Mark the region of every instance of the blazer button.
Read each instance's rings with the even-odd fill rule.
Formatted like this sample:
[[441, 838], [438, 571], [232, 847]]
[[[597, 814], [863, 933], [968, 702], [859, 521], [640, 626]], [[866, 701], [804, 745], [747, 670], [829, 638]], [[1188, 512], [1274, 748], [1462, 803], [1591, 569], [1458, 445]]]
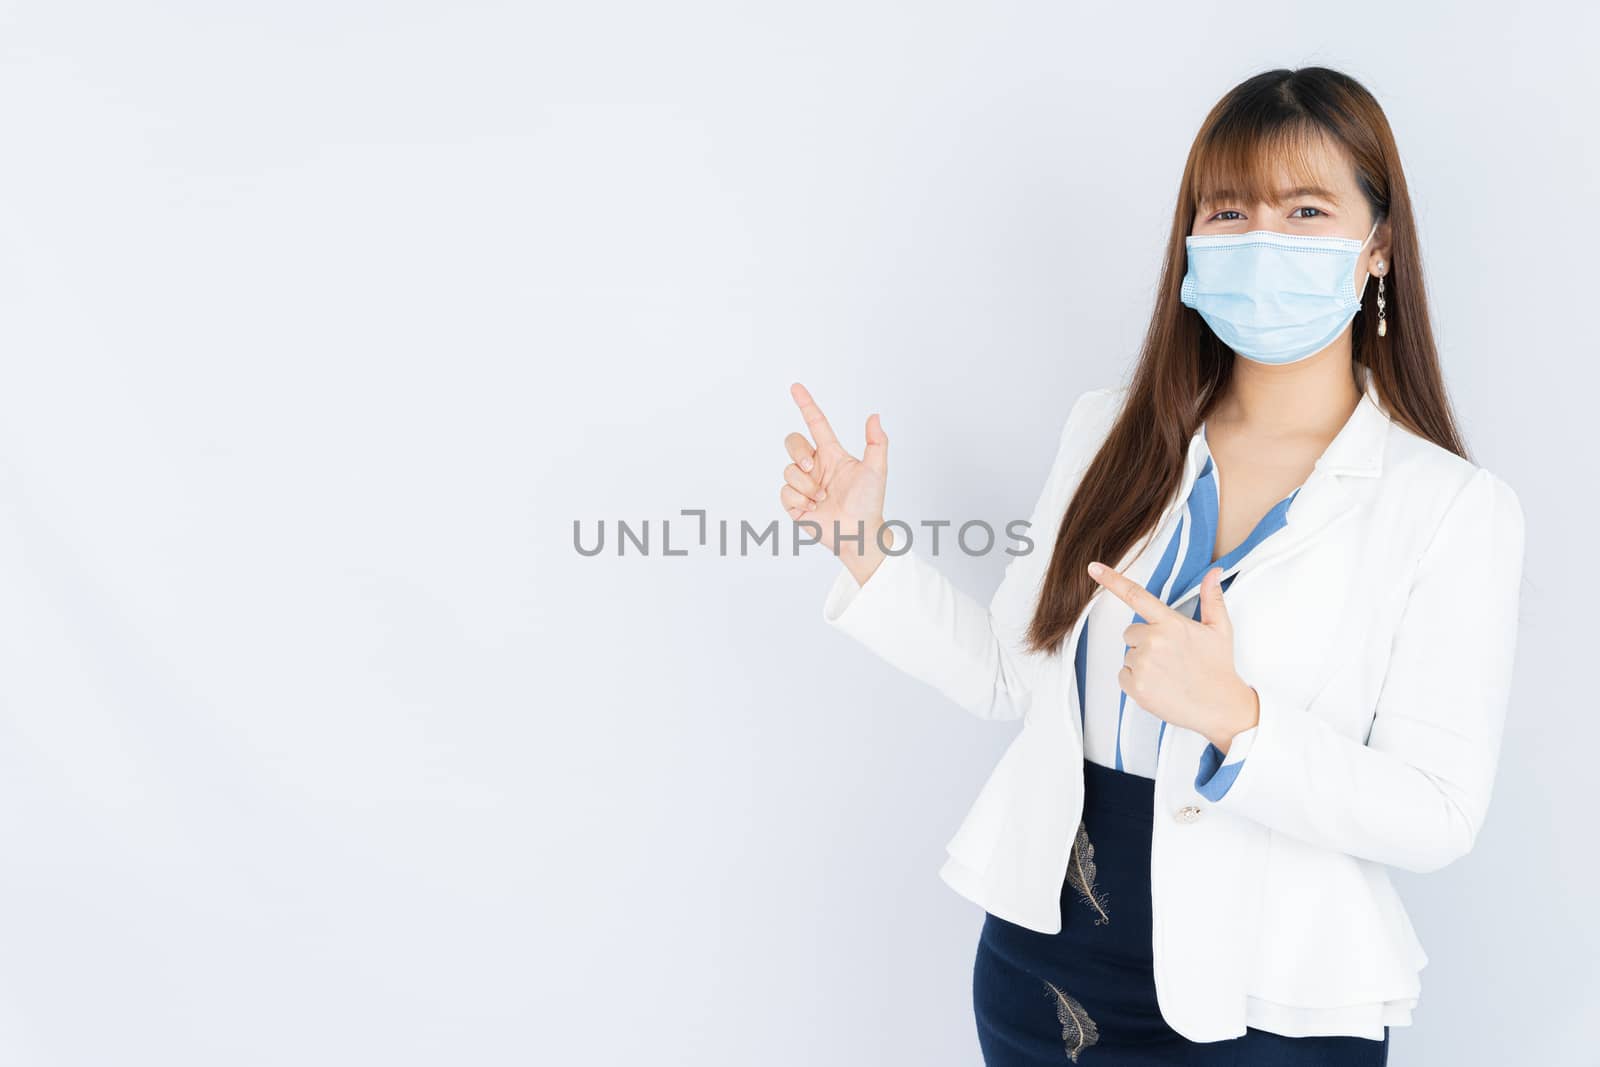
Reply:
[[1188, 823], [1194, 822], [1201, 815], [1201, 810], [1198, 806], [1190, 805], [1186, 805], [1177, 809], [1174, 814], [1174, 818], [1179, 822]]

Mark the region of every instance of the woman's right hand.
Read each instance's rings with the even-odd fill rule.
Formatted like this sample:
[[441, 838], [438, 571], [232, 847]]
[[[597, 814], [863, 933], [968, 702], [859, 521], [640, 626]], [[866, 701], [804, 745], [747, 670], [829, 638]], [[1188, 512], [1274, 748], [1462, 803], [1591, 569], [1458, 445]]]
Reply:
[[882, 547], [892, 547], [892, 531], [885, 531], [883, 546], [878, 544], [886, 485], [887, 438], [876, 413], [866, 421], [866, 443], [860, 460], [850, 455], [841, 445], [828, 422], [804, 386], [797, 382], [789, 389], [812, 436], [794, 432], [785, 437], [785, 447], [792, 461], [783, 471], [784, 484], [780, 492], [783, 507], [792, 519], [817, 523], [821, 542], [838, 556], [860, 584], [864, 584], [884, 557]]

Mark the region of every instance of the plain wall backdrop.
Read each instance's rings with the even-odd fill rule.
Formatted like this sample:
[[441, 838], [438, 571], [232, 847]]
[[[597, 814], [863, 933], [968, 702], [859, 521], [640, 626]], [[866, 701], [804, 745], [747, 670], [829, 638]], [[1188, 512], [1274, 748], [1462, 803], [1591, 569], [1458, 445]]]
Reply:
[[[821, 603], [838, 563], [822, 549], [725, 557], [673, 526], [674, 557], [661, 555], [661, 521], [700, 508], [712, 523], [777, 520], [783, 436], [800, 425], [786, 386], [804, 380], [853, 449], [872, 410], [890, 435], [889, 511], [906, 519], [1024, 518], [1043, 481], [1068, 404], [1083, 390], [1125, 380], [1143, 332], [1184, 156], [1204, 114], [1232, 84], [1271, 66], [1333, 65], [1367, 84], [1394, 123], [1416, 205], [1446, 377], [1475, 459], [1513, 484], [1529, 518], [1522, 635], [1496, 798], [1475, 852], [1441, 873], [1396, 876], [1430, 958], [1414, 1026], [1393, 1034], [1393, 1064], [1593, 1063], [1596, 718], [1592, 538], [1597, 83], [1592, 5], [722, 4], [89, 2], [0, 4], [0, 1062], [17, 1067], [420, 1064], [975, 1065], [970, 970], [982, 913], [936, 879], [945, 844], [1016, 725], [980, 722], [824, 626]], [[652, 524], [651, 554], [580, 556], [572, 533], [602, 520]], [[986, 603], [1007, 557], [944, 553], [946, 573]]]

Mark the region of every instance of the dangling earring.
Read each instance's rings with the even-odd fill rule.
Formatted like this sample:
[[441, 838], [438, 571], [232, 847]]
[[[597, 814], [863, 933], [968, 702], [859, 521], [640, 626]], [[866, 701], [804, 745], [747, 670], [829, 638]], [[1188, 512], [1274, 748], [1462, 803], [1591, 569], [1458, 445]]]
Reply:
[[[1378, 285], [1377, 304], [1379, 315], [1377, 334], [1380, 338], [1386, 335], [1385, 301], [1384, 286], [1384, 277], [1381, 273], [1378, 278]], [[1381, 271], [1383, 265], [1380, 260], [1377, 265]]]

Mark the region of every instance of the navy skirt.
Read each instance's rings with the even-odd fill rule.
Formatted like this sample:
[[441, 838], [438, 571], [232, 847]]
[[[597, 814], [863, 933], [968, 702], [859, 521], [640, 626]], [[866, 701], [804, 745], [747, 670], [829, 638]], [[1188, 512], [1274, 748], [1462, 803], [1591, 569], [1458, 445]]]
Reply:
[[[981, 1049], [986, 1067], [1028, 1067], [1074, 1063], [1086, 1065], [1278, 1065], [1298, 1067], [1379, 1067], [1387, 1062], [1389, 1028], [1381, 1040], [1350, 1036], [1289, 1037], [1251, 1027], [1244, 1035], [1220, 1042], [1190, 1042], [1168, 1026], [1159, 1012], [1153, 973], [1150, 880], [1154, 780], [1084, 760], [1085, 798], [1077, 845], [1061, 890], [1062, 931], [1043, 934], [986, 913], [974, 963], [973, 1003]], [[1092, 868], [1078, 860], [1092, 844]]]

